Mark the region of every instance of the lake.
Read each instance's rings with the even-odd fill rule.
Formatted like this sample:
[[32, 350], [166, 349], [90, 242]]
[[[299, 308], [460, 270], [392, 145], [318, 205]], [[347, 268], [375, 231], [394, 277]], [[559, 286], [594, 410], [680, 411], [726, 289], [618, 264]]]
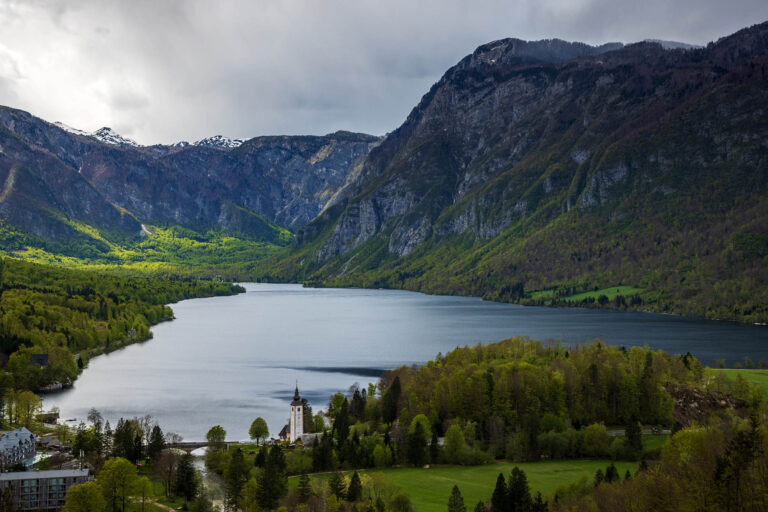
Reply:
[[733, 361], [748, 356], [755, 360], [768, 359], [768, 328], [656, 314], [599, 310], [528, 307], [482, 301], [477, 298], [426, 295], [406, 291], [347, 289], [316, 289], [284, 284], [245, 284], [246, 293], [234, 296], [187, 300], [173, 305], [176, 320], [153, 327], [154, 339], [93, 359], [71, 389], [44, 396], [44, 408], [58, 406], [64, 419], [82, 420], [94, 406], [114, 425], [118, 417], [152, 415], [164, 430], [179, 433], [187, 440], [202, 440], [210, 427], [220, 423], [227, 431], [228, 440], [246, 440], [249, 425], [256, 416], [263, 416], [275, 436], [286, 422], [295, 384], [316, 410], [325, 408], [331, 395], [356, 383], [375, 382], [382, 369], [424, 362], [455, 347], [523, 335], [542, 340], [559, 339], [570, 345], [598, 338], [610, 344], [629, 346], [646, 344], [675, 353], [690, 352], [710, 366], [718, 357]]

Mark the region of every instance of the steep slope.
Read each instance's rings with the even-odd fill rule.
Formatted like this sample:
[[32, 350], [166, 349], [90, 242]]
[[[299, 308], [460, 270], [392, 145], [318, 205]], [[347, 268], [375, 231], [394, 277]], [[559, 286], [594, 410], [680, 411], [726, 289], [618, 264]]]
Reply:
[[265, 267], [264, 276], [277, 279], [306, 279], [329, 284], [401, 287], [425, 291], [477, 294], [496, 299], [539, 303], [621, 284], [643, 289], [638, 297], [616, 299], [613, 305], [754, 321], [768, 320], [768, 115], [768, 23], [748, 28], [701, 49], [665, 49], [656, 42], [598, 47], [552, 40], [529, 43], [509, 39], [483, 45], [448, 71], [399, 127], [368, 157], [360, 177], [339, 202], [297, 233], [297, 247]]
[[313, 219], [357, 172], [365, 156], [379, 141], [377, 137], [342, 132], [316, 137], [262, 137], [243, 142], [216, 136], [185, 146], [140, 146], [107, 128], [89, 134], [57, 123], [52, 124], [19, 110], [0, 106], [0, 179], [5, 185], [0, 196], [0, 211], [4, 236], [2, 247], [5, 251], [31, 246], [66, 255], [86, 257], [106, 250], [105, 241], [139, 243], [142, 230], [141, 224], [165, 227], [177, 226], [202, 234], [215, 231], [255, 241], [285, 245], [287, 240], [282, 225], [295, 229]]

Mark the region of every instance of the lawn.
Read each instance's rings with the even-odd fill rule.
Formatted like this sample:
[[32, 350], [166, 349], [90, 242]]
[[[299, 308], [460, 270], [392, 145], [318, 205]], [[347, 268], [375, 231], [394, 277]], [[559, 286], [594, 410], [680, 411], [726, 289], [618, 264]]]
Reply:
[[[359, 473], [381, 474], [389, 481], [396, 484], [410, 496], [414, 510], [421, 512], [445, 512], [452, 485], [458, 485], [468, 510], [473, 510], [478, 501], [488, 501], [494, 489], [499, 472], [508, 477], [513, 467], [517, 466], [525, 471], [533, 494], [540, 492], [546, 497], [560, 485], [574, 482], [585, 476], [592, 479], [597, 469], [604, 470], [610, 464], [610, 460], [571, 460], [524, 463], [508, 463], [504, 462], [475, 466], [438, 466], [427, 469], [406, 467], [363, 471]], [[639, 464], [632, 462], [617, 462], [616, 466], [622, 478], [628, 469], [634, 474]], [[312, 478], [327, 478], [328, 474], [312, 476]]]
[[729, 379], [734, 380], [738, 374], [742, 375], [746, 380], [752, 384], [756, 384], [760, 386], [763, 396], [768, 398], [768, 370], [750, 369], [714, 369], [715, 372], [723, 372]]

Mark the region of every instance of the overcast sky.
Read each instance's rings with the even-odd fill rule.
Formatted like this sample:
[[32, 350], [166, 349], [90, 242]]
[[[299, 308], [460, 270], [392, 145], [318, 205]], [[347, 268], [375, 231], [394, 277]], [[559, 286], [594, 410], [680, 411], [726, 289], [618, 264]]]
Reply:
[[558, 38], [595, 43], [614, 41], [630, 42], [653, 38], [704, 44], [744, 27], [768, 20], [767, 0], [375, 0], [252, 0], [243, 2], [195, 0], [0, 0], [0, 104], [21, 108], [50, 121], [59, 121], [90, 131], [106, 125], [144, 144], [194, 140], [216, 134], [245, 138], [269, 134], [322, 134], [342, 129], [382, 135], [398, 126], [416, 103], [445, 70], [482, 43], [506, 37], [527, 39]]

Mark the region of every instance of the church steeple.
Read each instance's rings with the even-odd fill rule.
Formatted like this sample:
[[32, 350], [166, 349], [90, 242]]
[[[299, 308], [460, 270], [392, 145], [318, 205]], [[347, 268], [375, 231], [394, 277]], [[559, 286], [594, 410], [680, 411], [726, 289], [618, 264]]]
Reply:
[[300, 397], [297, 382], [296, 384], [293, 401], [291, 403], [291, 411], [289, 429], [290, 427], [289, 441], [294, 444], [298, 438], [299, 440], [304, 433], [303, 428], [303, 412], [304, 404]]

